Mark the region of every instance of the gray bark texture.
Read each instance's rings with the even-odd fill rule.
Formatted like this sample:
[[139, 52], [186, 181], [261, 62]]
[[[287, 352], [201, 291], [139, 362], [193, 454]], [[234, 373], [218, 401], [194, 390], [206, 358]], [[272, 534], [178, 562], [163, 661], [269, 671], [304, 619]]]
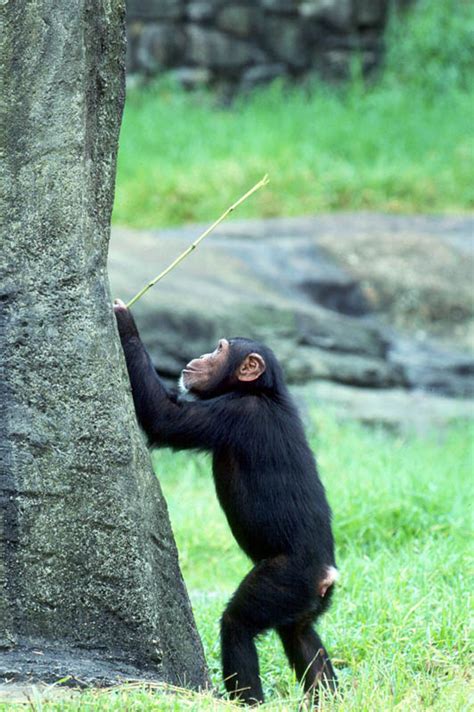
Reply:
[[0, 679], [56, 679], [69, 675], [88, 684], [108, 684], [119, 679], [152, 679], [195, 688], [207, 684], [207, 672], [201, 645], [180, 571], [166, 506], [135, 418], [126, 371], [112, 311], [106, 268], [118, 138], [124, 95], [124, 14], [122, 0], [3, 0], [0, 58], [2, 70], [2, 162], [0, 170], [3, 230], [0, 318], [2, 356], [0, 446]]

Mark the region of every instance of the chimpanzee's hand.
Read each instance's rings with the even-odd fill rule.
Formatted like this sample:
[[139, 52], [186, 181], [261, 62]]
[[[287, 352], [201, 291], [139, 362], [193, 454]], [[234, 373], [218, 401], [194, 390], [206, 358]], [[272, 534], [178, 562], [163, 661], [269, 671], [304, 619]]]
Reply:
[[131, 338], [139, 335], [133, 316], [123, 301], [116, 299], [113, 306], [115, 315], [117, 320], [117, 324], [119, 333], [122, 343], [126, 342]]

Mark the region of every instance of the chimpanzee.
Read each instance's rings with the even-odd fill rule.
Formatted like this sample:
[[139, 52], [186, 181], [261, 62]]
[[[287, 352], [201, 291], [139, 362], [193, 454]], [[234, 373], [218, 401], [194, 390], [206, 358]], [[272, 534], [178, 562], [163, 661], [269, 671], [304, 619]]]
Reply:
[[218, 498], [237, 542], [254, 564], [233, 595], [221, 619], [221, 650], [224, 682], [230, 696], [251, 704], [264, 701], [254, 638], [271, 627], [277, 630], [290, 663], [306, 691], [316, 694], [319, 683], [334, 691], [337, 677], [326, 651], [312, 624], [328, 607], [337, 575], [330, 510], [300, 418], [286, 386], [280, 365], [269, 348], [246, 338], [221, 339], [213, 352], [190, 361], [182, 371], [181, 387], [189, 393], [185, 400], [169, 393], [159, 377], [141, 341], [132, 315], [123, 302], [115, 300], [114, 308], [129, 374], [137, 417], [152, 446], [169, 446], [175, 449], [189, 448], [212, 452], [213, 474]]

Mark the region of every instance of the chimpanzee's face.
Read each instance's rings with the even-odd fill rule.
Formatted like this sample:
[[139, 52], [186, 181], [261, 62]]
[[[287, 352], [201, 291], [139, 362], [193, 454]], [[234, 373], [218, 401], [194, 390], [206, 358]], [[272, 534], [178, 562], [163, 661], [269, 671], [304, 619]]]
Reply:
[[239, 385], [257, 380], [266, 371], [266, 365], [263, 356], [259, 353], [251, 350], [245, 345], [239, 344], [237, 340], [220, 339], [216, 348], [212, 353], [206, 354], [196, 359], [191, 360], [182, 371], [180, 382], [182, 388], [202, 398], [210, 398], [236, 389]]
[[182, 371], [181, 382], [185, 389], [199, 394], [214, 390], [224, 379], [228, 374], [228, 368], [230, 353], [230, 345], [228, 339], [220, 339], [215, 350], [211, 353], [205, 354], [198, 358], [191, 360]]

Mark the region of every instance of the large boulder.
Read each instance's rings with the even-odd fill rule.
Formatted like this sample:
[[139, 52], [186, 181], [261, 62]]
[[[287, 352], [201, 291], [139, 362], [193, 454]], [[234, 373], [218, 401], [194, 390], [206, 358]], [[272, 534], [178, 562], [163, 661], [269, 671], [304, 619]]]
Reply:
[[371, 309], [383, 323], [419, 337], [433, 337], [450, 347], [454, 345], [472, 351], [474, 347], [473, 275], [474, 271], [474, 220], [468, 216], [455, 217], [413, 216], [409, 217], [367, 214], [361, 214], [319, 219], [318, 243], [341, 268], [359, 284]]
[[[220, 336], [246, 335], [266, 341], [281, 358], [290, 383], [326, 380], [362, 387], [423, 389], [445, 395], [469, 397], [474, 391], [473, 354], [455, 342], [457, 330], [451, 326], [453, 342], [441, 347], [426, 337], [432, 314], [425, 304], [424, 283], [429, 282], [433, 297], [446, 306], [439, 310], [441, 319], [453, 315], [446, 302], [462, 303], [457, 319], [470, 321], [466, 264], [473, 256], [450, 238], [450, 231], [468, 235], [469, 224], [464, 220], [444, 219], [444, 231], [438, 222], [361, 216], [329, 216], [331, 217], [229, 222], [200, 246], [199, 253], [190, 257], [134, 306], [142, 334], [161, 373], [175, 379], [187, 359], [209, 350]], [[113, 236], [110, 265], [113, 290], [126, 300], [195, 239], [203, 226], [190, 226], [161, 232], [137, 232], [116, 228]], [[415, 266], [411, 264], [407, 241], [415, 245], [420, 239], [426, 250], [419, 307], [411, 332], [405, 318], [397, 331], [400, 295], [410, 274], [413, 282]], [[444, 278], [435, 289], [439, 268], [435, 258], [430, 276], [431, 257], [440, 251], [454, 271], [458, 265], [458, 281], [449, 288]], [[398, 251], [405, 256], [404, 269], [392, 270], [385, 282], [378, 277], [380, 269], [377, 255], [396, 262]], [[360, 267], [354, 236], [365, 235], [367, 258]], [[415, 249], [412, 260], [418, 265], [420, 254]], [[420, 319], [426, 328], [420, 337]], [[363, 268], [364, 280], [358, 277]]]
[[293, 394], [297, 399], [304, 416], [310, 423], [311, 416], [320, 412], [329, 412], [340, 420], [358, 421], [368, 426], [383, 427], [395, 432], [416, 432], [422, 435], [435, 428], [436, 429], [474, 418], [474, 403], [470, 400], [445, 397], [418, 390], [413, 391], [399, 388], [378, 389], [356, 388], [327, 381], [321, 381], [299, 386], [292, 387]]

